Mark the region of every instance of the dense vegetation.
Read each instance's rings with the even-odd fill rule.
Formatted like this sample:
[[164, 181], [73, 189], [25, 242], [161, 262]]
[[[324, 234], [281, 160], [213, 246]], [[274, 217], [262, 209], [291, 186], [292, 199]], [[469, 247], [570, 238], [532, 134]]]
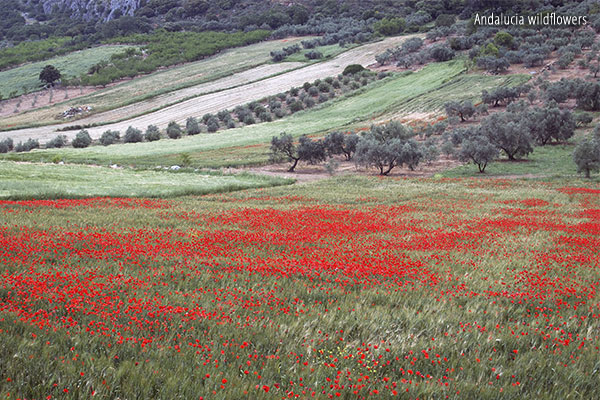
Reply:
[[131, 44], [140, 45], [140, 50], [131, 47], [121, 53], [112, 55], [110, 59], [103, 61], [91, 67], [88, 74], [81, 76], [82, 83], [90, 85], [104, 85], [124, 77], [133, 77], [140, 74], [149, 73], [166, 66], [199, 60], [204, 57], [212, 55], [223, 49], [251, 44], [265, 39], [269, 35], [269, 31], [259, 30], [248, 32], [225, 33], [221, 32], [169, 32], [161, 30], [148, 34], [139, 34], [123, 37], [114, 38], [110, 42], [118, 44]]
[[[426, 31], [428, 39], [441, 42], [426, 48], [398, 49], [377, 57], [382, 63], [393, 62], [406, 68], [432, 61], [450, 60], [458, 52], [468, 50], [474, 66], [500, 73], [514, 63], [539, 66], [552, 50], [562, 49], [557, 67], [566, 68], [578, 53], [590, 43], [589, 31], [548, 27], [541, 29], [474, 26], [472, 17], [475, 12], [507, 12], [534, 13], [555, 11], [564, 14], [587, 15], [590, 27], [600, 30], [600, 14], [596, 3], [592, 0], [554, 5], [543, 5], [537, 2], [523, 3], [511, 0], [497, 4], [484, 1], [452, 1], [432, 0], [399, 4], [382, 0], [358, 1], [331, 1], [302, 0], [288, 6], [263, 0], [233, 0], [214, 2], [202, 0], [154, 0], [140, 3], [139, 7], [116, 3], [108, 7], [92, 5], [85, 10], [70, 8], [60, 0], [50, 9], [34, 2], [21, 3], [14, 0], [2, 0], [4, 25], [0, 26], [4, 41], [0, 46], [0, 69], [31, 61], [37, 61], [107, 41], [133, 43], [148, 46], [148, 51], [122, 54], [93, 68], [83, 82], [90, 84], [105, 84], [119, 78], [152, 71], [159, 67], [196, 59], [222, 48], [211, 43], [215, 36], [194, 36], [199, 31], [272, 31], [272, 37], [279, 38], [294, 35], [322, 35], [315, 43], [321, 46], [334, 44], [361, 43], [380, 35], [392, 35], [404, 32]], [[600, 70], [600, 59], [588, 59], [586, 65], [595, 76]], [[249, 41], [232, 38], [228, 47]], [[263, 33], [256, 33], [253, 40], [263, 39]], [[318, 57], [318, 52], [310, 52], [307, 57]], [[184, 51], [173, 52], [177, 45]], [[28, 24], [21, 13], [30, 19]], [[205, 38], [206, 46], [199, 45]]]

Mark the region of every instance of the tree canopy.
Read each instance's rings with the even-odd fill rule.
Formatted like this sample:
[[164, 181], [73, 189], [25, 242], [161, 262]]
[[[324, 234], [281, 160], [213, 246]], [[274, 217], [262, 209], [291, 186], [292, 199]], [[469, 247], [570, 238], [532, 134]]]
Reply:
[[42, 70], [39, 75], [39, 79], [43, 82], [48, 85], [52, 85], [57, 81], [61, 79], [61, 74], [59, 70], [55, 67], [52, 65], [46, 65]]

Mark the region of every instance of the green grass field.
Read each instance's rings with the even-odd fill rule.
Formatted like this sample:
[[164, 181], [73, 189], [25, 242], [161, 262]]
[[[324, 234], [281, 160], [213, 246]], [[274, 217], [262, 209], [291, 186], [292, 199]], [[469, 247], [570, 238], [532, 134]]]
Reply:
[[[583, 176], [577, 172], [577, 167], [573, 159], [573, 153], [576, 145], [586, 133], [581, 129], [577, 129], [574, 137], [564, 144], [551, 144], [543, 146], [533, 146], [534, 151], [527, 156], [515, 161], [509, 161], [501, 152], [498, 159], [488, 164], [484, 173], [479, 173], [476, 165], [471, 163], [442, 172], [441, 175], [445, 177], [488, 177], [492, 178], [505, 177], [509, 178], [520, 177], [524, 179], [552, 180], [557, 179], [579, 179]], [[600, 181], [600, 175], [592, 174], [591, 182]]]
[[16, 163], [0, 161], [0, 199], [39, 199], [95, 197], [99, 196], [122, 197], [170, 197], [191, 194], [202, 194], [231, 191], [252, 188], [289, 184], [291, 180], [250, 175], [225, 175], [189, 172], [147, 171], [136, 171], [129, 169], [116, 169], [104, 167], [72, 165]]
[[134, 47], [136, 46], [106, 45], [78, 51], [65, 55], [38, 62], [30, 63], [0, 72], [0, 92], [6, 99], [12, 91], [20, 95], [24, 93], [23, 88], [26, 88], [25, 94], [39, 89], [42, 83], [39, 79], [39, 74], [45, 65], [53, 65], [60, 71], [63, 77], [69, 79], [80, 75], [86, 73], [91, 66], [104, 60], [108, 60], [112, 54], [120, 52], [129, 47]]
[[[509, 161], [505, 158], [501, 158], [496, 161], [489, 164], [486, 168], [485, 173], [481, 174], [482, 177], [488, 176], [492, 177], [503, 176], [520, 176], [541, 179], [539, 178], [547, 179], [559, 177], [566, 178], [574, 178], [578, 176], [576, 166], [573, 160], [574, 143], [567, 144], [538, 146], [534, 147], [534, 151], [526, 158], [515, 161]], [[479, 175], [476, 165], [468, 164], [445, 172], [444, 171], [443, 176], [452, 177], [465, 177]]]
[[[65, 149], [36, 151], [25, 154], [10, 154], [7, 159], [29, 161], [48, 161], [57, 156], [67, 162], [105, 164], [116, 163], [141, 166], [163, 165], [170, 162], [176, 164], [176, 156], [183, 151], [190, 153], [195, 166], [206, 167], [238, 166], [265, 163], [268, 159], [264, 146], [274, 136], [284, 131], [297, 137], [302, 134], [319, 135], [335, 129], [354, 129], [368, 127], [376, 118], [393, 114], [406, 104], [413, 104], [420, 99], [426, 100], [422, 112], [440, 112], [442, 104], [448, 97], [447, 87], [457, 79], [464, 83], [463, 64], [460, 60], [446, 63], [432, 64], [415, 73], [398, 75], [390, 77], [372, 84], [352, 96], [342, 97], [322, 106], [300, 112], [289, 117], [269, 123], [265, 123], [233, 129], [211, 134], [193, 136], [180, 139], [130, 145], [96, 146], [84, 149]], [[471, 93], [474, 98], [480, 94], [479, 88], [492, 87], [501, 82], [521, 82], [523, 78], [510, 76], [502, 78], [470, 75], [466, 78], [477, 82], [478, 88]], [[205, 152], [211, 153], [206, 158], [202, 157]]]

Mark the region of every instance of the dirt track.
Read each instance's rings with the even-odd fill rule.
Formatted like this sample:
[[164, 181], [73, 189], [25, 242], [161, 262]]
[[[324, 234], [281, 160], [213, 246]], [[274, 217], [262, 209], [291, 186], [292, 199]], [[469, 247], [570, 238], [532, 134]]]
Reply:
[[[130, 126], [145, 130], [148, 125], [155, 124], [164, 129], [171, 120], [182, 123], [190, 116], [198, 117], [208, 113], [213, 113], [281, 92], [302, 84], [307, 81], [312, 81], [341, 73], [347, 65], [357, 63], [365, 66], [375, 62], [375, 56], [388, 48], [394, 47], [410, 36], [388, 38], [382, 41], [354, 48], [327, 61], [311, 65], [256, 82], [244, 84], [244, 80], [255, 80], [261, 76], [268, 76], [276, 72], [268, 68], [273, 66], [262, 66], [212, 82], [179, 91], [161, 97], [161, 102], [155, 103], [154, 99], [92, 116], [69, 123], [42, 127], [0, 132], [0, 139], [11, 137], [15, 143], [32, 138], [44, 143], [57, 135], [57, 129], [75, 124], [82, 125], [110, 121], [156, 108], [177, 98], [181, 99], [199, 93], [229, 88], [216, 93], [202, 95], [142, 116], [136, 117], [116, 123], [88, 129], [92, 138], [99, 138], [103, 132], [109, 129], [123, 132]], [[76, 135], [77, 131], [60, 132], [71, 139]]]

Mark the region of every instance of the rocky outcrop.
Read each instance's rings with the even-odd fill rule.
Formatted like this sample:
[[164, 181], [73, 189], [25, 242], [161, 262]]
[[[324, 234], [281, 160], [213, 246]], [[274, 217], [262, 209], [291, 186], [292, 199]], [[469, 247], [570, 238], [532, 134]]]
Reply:
[[45, 13], [48, 14], [54, 9], [69, 11], [73, 18], [82, 19], [89, 21], [94, 20], [102, 20], [106, 21], [122, 15], [133, 15], [134, 11], [140, 6], [140, 0], [41, 0], [42, 6]]

